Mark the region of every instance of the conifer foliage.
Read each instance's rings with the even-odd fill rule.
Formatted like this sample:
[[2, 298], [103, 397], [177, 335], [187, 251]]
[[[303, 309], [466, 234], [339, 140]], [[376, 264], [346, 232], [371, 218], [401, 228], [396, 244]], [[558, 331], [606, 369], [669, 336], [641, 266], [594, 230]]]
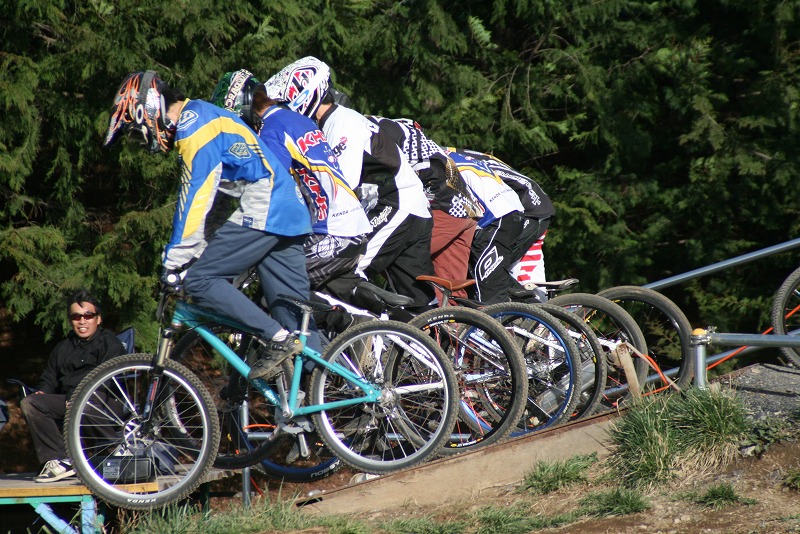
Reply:
[[[616, 285], [646, 283], [796, 237], [800, 228], [791, 180], [798, 170], [800, 2], [723, 0], [573, 2], [513, 0], [446, 2], [441, 0], [211, 1], [162, 2], [154, 0], [11, 0], [0, 16], [0, 299], [17, 320], [35, 321], [51, 338], [63, 334], [63, 296], [75, 287], [88, 286], [106, 298], [109, 326], [135, 325], [144, 348], [152, 349], [156, 331], [152, 316], [161, 248], [167, 237], [177, 182], [176, 157], [151, 156], [134, 147], [101, 148], [113, 92], [126, 73], [151, 68], [192, 98], [207, 98], [223, 72], [245, 67], [264, 80], [288, 62], [308, 54], [330, 63], [334, 82], [361, 112], [417, 119], [440, 144], [490, 151], [538, 180], [556, 201], [558, 213], [546, 240], [547, 268], [552, 278], [579, 277], [584, 292]], [[754, 331], [766, 317], [767, 299], [797, 261], [785, 255], [687, 284], [670, 294], [699, 326], [714, 324], [725, 330]]]

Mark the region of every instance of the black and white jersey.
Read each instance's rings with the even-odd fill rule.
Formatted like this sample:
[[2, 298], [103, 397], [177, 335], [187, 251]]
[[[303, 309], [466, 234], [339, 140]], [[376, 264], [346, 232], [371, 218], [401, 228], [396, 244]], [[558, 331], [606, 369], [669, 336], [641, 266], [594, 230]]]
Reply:
[[483, 209], [468, 187], [444, 149], [426, 136], [417, 122], [406, 118], [392, 119], [376, 116], [367, 117], [374, 122], [394, 140], [422, 181], [426, 195], [430, 202], [432, 209], [444, 211], [455, 218], [480, 218], [483, 214]]
[[354, 110], [334, 104], [322, 117], [319, 123], [338, 161], [344, 177], [351, 189], [356, 190], [360, 184], [369, 183], [378, 185], [378, 204], [389, 206], [426, 219], [431, 217], [428, 201], [421, 181], [392, 138], [384, 132], [373, 122]]

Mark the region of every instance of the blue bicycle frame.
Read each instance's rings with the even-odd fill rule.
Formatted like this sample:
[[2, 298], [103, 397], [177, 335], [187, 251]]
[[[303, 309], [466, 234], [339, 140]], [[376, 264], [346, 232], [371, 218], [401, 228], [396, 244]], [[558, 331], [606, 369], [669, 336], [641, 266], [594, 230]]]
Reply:
[[[282, 407], [286, 418], [320, 412], [325, 410], [366, 403], [375, 403], [381, 400], [381, 391], [343, 366], [335, 362], [329, 362], [323, 359], [321, 354], [305, 345], [308, 335], [308, 316], [305, 315], [299, 336], [304, 347], [301, 353], [295, 356], [293, 375], [287, 404], [283, 406], [278, 394], [262, 379], [257, 379], [251, 382], [261, 394], [274, 405]], [[194, 330], [204, 339], [232, 366], [243, 376], [248, 376], [251, 368], [206, 326], [210, 324], [222, 324], [255, 335], [250, 330], [226, 316], [183, 301], [179, 301], [174, 312], [170, 328], [176, 330], [182, 327], [188, 327]], [[363, 391], [363, 396], [349, 399], [307, 406], [298, 406], [298, 395], [304, 359], [309, 359], [339, 376]]]

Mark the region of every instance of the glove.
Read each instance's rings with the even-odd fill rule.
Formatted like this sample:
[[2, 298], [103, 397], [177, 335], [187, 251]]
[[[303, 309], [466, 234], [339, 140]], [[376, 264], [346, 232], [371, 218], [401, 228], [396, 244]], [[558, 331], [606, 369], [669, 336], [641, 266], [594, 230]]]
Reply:
[[162, 271], [160, 280], [163, 286], [167, 287], [175, 291], [180, 291], [185, 273], [185, 271], [181, 272], [171, 269], [164, 267]]
[[365, 212], [368, 212], [376, 206], [378, 201], [378, 184], [364, 183], [358, 187], [356, 192], [359, 199]]

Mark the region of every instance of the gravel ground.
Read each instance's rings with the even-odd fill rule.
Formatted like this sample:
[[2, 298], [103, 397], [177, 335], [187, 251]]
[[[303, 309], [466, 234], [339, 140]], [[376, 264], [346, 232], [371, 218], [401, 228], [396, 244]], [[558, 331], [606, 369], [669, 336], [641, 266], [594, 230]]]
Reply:
[[754, 420], [758, 421], [772, 417], [786, 419], [800, 416], [800, 369], [774, 364], [756, 364], [736, 371], [722, 378], [714, 381], [724, 384], [729, 384], [737, 391]]

